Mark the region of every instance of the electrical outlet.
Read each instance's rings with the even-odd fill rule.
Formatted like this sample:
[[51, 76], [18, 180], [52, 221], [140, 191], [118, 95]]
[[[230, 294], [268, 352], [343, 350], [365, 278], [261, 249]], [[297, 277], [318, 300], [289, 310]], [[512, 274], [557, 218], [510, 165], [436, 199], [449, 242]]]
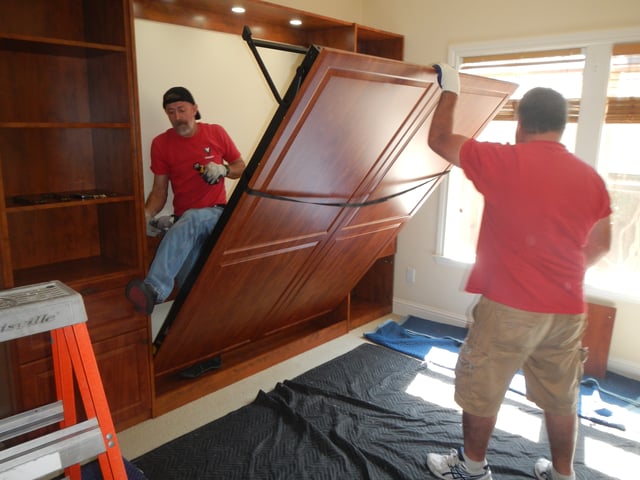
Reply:
[[416, 275], [416, 269], [412, 267], [408, 267], [406, 271], [406, 281], [409, 283], [415, 283]]

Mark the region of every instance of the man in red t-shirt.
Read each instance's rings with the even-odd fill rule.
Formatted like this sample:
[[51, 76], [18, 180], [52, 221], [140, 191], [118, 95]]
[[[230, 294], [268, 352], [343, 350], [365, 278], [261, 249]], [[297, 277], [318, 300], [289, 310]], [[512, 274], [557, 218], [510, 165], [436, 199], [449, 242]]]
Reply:
[[539, 459], [533, 468], [537, 479], [574, 480], [573, 461], [577, 431], [577, 401], [586, 353], [580, 344], [585, 329], [583, 283], [585, 270], [600, 259], [611, 248], [610, 200], [603, 180], [593, 168], [569, 152], [560, 142], [567, 118], [567, 101], [556, 91], [546, 88], [533, 88], [519, 101], [516, 145], [481, 142], [453, 133], [453, 119], [460, 88], [459, 75], [451, 66], [434, 65], [443, 91], [433, 116], [428, 141], [431, 148], [449, 162], [461, 168], [484, 198], [485, 203], [477, 246], [476, 259], [466, 286], [467, 291], [481, 295], [473, 313], [474, 319], [456, 364], [455, 400], [462, 408], [463, 446], [447, 455], [428, 453], [427, 466], [438, 478], [487, 480], [492, 478], [486, 454], [499, 409], [514, 374], [521, 368], [525, 376], [527, 397], [544, 410], [552, 460]]
[[163, 302], [173, 290], [175, 280], [181, 285], [193, 267], [204, 243], [213, 230], [227, 201], [224, 178], [238, 179], [246, 167], [239, 150], [221, 125], [196, 122], [201, 119], [198, 107], [189, 91], [183, 87], [173, 87], [163, 95], [163, 107], [172, 127], [153, 139], [151, 147], [151, 169], [154, 174], [153, 186], [144, 206], [148, 230], [152, 230], [155, 215], [162, 210], [167, 200], [170, 184], [174, 195], [173, 203], [175, 222], [167, 231], [161, 241], [146, 278], [142, 280], [134, 279], [127, 285], [126, 294], [138, 312], [148, 314], [152, 312], [155, 304]]

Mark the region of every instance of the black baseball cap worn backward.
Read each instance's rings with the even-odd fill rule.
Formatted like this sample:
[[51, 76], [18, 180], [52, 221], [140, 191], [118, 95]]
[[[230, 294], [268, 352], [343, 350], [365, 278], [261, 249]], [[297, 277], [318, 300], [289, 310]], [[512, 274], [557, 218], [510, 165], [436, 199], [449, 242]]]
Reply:
[[[167, 104], [181, 101], [188, 102], [195, 105], [195, 101], [192, 95], [185, 87], [171, 87], [163, 96], [163, 109], [165, 109]], [[198, 120], [202, 119], [201, 118], [199, 110], [196, 114], [195, 119]]]

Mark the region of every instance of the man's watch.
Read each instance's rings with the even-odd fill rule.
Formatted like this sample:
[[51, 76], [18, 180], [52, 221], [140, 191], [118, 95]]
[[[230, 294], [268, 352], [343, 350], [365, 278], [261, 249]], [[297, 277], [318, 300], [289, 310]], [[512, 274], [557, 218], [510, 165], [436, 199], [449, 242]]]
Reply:
[[230, 169], [228, 165], [224, 164], [225, 170], [225, 172], [224, 177], [228, 177], [229, 173], [230, 173]]

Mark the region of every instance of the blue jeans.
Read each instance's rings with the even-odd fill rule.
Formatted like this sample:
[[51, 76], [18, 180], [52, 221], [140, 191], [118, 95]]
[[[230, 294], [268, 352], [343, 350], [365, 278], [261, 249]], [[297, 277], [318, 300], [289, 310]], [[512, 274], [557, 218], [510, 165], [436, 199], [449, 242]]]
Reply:
[[210, 236], [223, 211], [222, 207], [208, 207], [210, 208], [191, 209], [186, 211], [165, 234], [159, 246], [144, 282], [152, 287], [157, 296], [156, 303], [162, 303], [172, 292], [175, 280], [181, 287], [193, 268], [201, 252], [203, 245]]

